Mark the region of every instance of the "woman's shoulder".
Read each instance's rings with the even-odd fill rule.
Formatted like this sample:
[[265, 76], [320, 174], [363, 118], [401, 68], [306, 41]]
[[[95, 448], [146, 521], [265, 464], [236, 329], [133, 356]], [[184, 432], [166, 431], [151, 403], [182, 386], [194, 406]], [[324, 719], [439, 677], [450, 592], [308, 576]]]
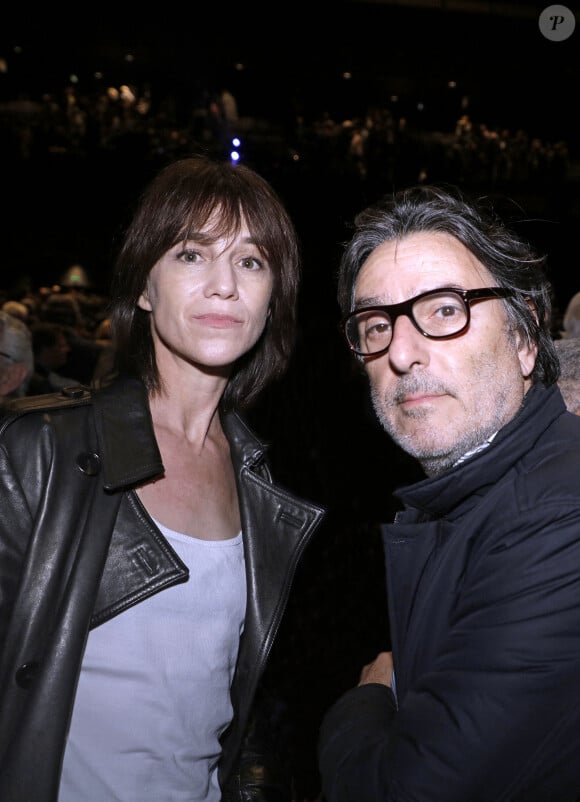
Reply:
[[74, 383], [52, 392], [24, 396], [6, 400], [0, 407], [0, 432], [23, 417], [45, 416], [49, 413], [95, 405], [101, 407], [121, 409], [126, 413], [128, 409], [147, 408], [146, 391], [142, 383], [137, 380], [123, 377], [113, 377], [110, 381], [96, 386]]
[[[57, 392], [17, 398], [5, 401], [0, 410], [0, 437], [4, 445], [9, 448], [15, 444], [19, 444], [19, 450], [26, 450], [32, 454], [41, 441], [46, 442], [45, 436], [50, 431], [62, 431], [63, 427], [55, 424], [65, 416], [71, 424], [73, 419], [83, 420], [87, 415], [85, 409], [91, 406], [91, 393], [86, 387], [72, 386]], [[66, 430], [79, 428], [75, 425], [67, 425]], [[79, 413], [70, 415], [69, 411], [83, 410]]]
[[90, 389], [82, 385], [72, 385], [51, 393], [46, 393], [35, 395], [31, 395], [5, 400], [0, 408], [0, 425], [3, 429], [21, 417], [35, 413], [43, 414], [52, 410], [83, 406], [91, 402], [92, 393]]

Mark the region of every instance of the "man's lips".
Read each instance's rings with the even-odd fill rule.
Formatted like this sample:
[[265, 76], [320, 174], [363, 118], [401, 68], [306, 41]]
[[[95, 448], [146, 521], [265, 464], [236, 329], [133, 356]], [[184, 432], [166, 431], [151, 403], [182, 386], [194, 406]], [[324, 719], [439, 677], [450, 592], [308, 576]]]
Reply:
[[433, 392], [424, 392], [422, 393], [418, 393], [405, 395], [398, 400], [398, 404], [406, 406], [412, 406], [424, 403], [429, 403], [440, 398], [444, 397], [445, 393]]

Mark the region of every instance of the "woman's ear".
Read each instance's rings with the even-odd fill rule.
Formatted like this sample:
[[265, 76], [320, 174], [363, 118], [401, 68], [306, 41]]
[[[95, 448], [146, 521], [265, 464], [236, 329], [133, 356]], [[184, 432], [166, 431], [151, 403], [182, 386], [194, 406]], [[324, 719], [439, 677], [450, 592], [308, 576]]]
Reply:
[[149, 296], [147, 287], [140, 296], [137, 303], [138, 307], [145, 311], [152, 312], [152, 307], [149, 300]]

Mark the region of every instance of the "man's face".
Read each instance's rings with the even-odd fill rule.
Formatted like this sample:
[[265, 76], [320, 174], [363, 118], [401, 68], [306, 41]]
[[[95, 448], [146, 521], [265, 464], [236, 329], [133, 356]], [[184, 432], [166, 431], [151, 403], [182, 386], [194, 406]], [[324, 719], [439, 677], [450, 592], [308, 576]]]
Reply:
[[44, 363], [49, 369], [58, 371], [59, 368], [62, 368], [67, 361], [71, 349], [66, 337], [63, 333], [59, 333], [56, 337], [54, 344], [43, 349], [42, 355]]
[[[430, 340], [418, 331], [408, 317], [402, 316], [396, 320], [391, 344], [386, 354], [365, 359], [374, 408], [384, 428], [401, 447], [419, 461], [428, 475], [435, 475], [449, 469], [459, 458], [479, 445], [513, 418], [531, 384], [529, 377], [533, 369], [537, 351], [521, 342], [517, 333], [509, 331], [503, 300], [493, 299], [473, 303], [469, 328], [463, 334], [449, 340]], [[446, 233], [414, 233], [399, 241], [385, 242], [373, 251], [361, 269], [355, 285], [355, 306], [399, 303], [425, 291], [445, 287], [471, 289], [496, 286], [490, 273], [459, 241]]]

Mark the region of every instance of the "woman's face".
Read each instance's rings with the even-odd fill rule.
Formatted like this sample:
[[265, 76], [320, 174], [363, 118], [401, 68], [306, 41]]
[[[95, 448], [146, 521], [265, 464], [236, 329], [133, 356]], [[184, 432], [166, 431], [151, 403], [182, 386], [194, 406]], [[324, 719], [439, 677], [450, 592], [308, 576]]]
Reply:
[[[220, 238], [208, 244], [193, 240], [177, 244], [165, 253], [152, 269], [145, 290], [139, 300], [139, 307], [151, 313], [152, 333], [158, 365], [162, 372], [165, 362], [188, 363], [226, 375], [237, 360], [252, 348], [261, 335], [266, 324], [273, 285], [273, 275], [269, 264], [253, 242], [245, 221], [233, 239]], [[214, 228], [210, 219], [201, 234]]]

